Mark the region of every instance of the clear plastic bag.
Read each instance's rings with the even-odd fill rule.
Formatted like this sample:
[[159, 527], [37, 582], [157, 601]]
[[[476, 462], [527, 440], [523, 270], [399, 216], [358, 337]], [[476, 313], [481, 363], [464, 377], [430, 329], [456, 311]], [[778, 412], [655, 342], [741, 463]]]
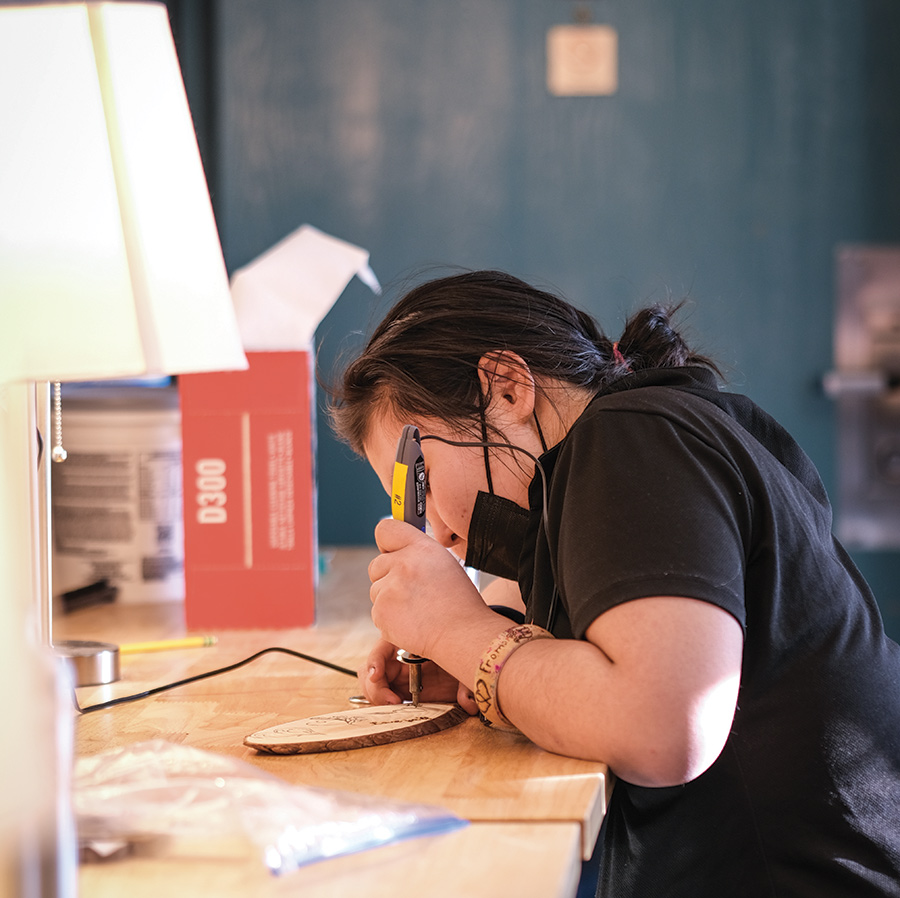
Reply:
[[468, 823], [439, 807], [390, 801], [360, 794], [290, 785], [239, 759], [159, 740], [151, 740], [77, 760], [74, 773], [73, 799], [81, 842], [98, 844], [163, 837], [187, 839], [228, 839], [239, 835], [257, 846], [267, 867], [277, 875], [307, 864], [410, 838], [452, 831]]

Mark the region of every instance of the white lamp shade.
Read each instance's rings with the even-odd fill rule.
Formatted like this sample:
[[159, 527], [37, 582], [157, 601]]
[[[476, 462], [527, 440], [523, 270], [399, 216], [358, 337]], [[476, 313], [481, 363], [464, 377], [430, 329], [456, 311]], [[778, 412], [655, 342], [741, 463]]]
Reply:
[[237, 328], [222, 254], [165, 7], [158, 3], [106, 2], [0, 8], [0, 381], [75, 380], [243, 368], [247, 365]]

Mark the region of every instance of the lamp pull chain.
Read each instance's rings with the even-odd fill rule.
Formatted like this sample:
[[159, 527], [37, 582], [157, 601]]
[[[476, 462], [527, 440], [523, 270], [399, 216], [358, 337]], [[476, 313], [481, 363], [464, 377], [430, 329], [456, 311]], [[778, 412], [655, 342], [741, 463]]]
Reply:
[[61, 383], [57, 381], [53, 383], [53, 404], [54, 426], [54, 443], [51, 453], [51, 459], [55, 462], [60, 463], [66, 460], [67, 456], [67, 452], [62, 444], [62, 414]]

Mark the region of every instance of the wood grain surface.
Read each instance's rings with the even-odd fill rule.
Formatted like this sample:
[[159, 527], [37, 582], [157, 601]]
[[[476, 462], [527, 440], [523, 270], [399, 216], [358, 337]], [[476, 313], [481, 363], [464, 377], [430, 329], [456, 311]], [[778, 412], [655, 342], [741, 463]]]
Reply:
[[[609, 780], [606, 765], [565, 757], [544, 751], [522, 735], [486, 727], [473, 716], [446, 730], [414, 739], [357, 750], [286, 756], [259, 752], [243, 743], [247, 735], [307, 717], [352, 709], [350, 697], [360, 692], [357, 679], [283, 654], [269, 654], [236, 671], [186, 685], [147, 699], [79, 716], [76, 721], [76, 753], [83, 755], [154, 738], [236, 756], [290, 783], [357, 792], [443, 807], [461, 817], [477, 822], [576, 823], [580, 828], [583, 857], [591, 855], [605, 811]], [[285, 646], [355, 670], [362, 665], [378, 633], [371, 621], [366, 569], [375, 548], [341, 548], [320, 583], [316, 626], [304, 629], [219, 631], [216, 646], [123, 656], [120, 682], [77, 690], [82, 706], [125, 695], [234, 663], [267, 646]], [[90, 638], [119, 643], [185, 636], [182, 607], [174, 602], [151, 605], [117, 605], [88, 608], [59, 619], [58, 638]]]

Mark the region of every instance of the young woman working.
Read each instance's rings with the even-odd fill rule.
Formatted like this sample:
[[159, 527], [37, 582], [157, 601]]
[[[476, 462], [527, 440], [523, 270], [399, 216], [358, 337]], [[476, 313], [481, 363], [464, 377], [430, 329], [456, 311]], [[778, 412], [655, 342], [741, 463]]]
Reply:
[[[336, 432], [367, 458], [389, 493], [397, 440], [404, 424], [415, 424], [422, 435], [428, 482], [427, 513], [434, 539], [401, 521], [383, 520], [374, 533], [381, 553], [370, 564], [372, 617], [383, 636], [360, 675], [364, 693], [375, 703], [401, 702], [406, 671], [396, 659], [397, 645], [431, 660], [423, 672], [423, 700], [453, 700], [497, 726], [515, 727], [548, 751], [606, 762], [618, 778], [606, 823], [598, 894], [606, 896], [900, 896], [900, 648], [886, 637], [870, 590], [831, 532], [831, 509], [815, 468], [788, 434], [748, 399], [718, 390], [713, 363], [691, 351], [662, 307], [641, 310], [614, 344], [588, 316], [557, 297], [500, 272], [472, 272], [417, 286], [390, 311], [335, 390], [332, 413]], [[528, 625], [519, 627], [487, 605], [447, 548], [471, 566], [518, 582]]]

